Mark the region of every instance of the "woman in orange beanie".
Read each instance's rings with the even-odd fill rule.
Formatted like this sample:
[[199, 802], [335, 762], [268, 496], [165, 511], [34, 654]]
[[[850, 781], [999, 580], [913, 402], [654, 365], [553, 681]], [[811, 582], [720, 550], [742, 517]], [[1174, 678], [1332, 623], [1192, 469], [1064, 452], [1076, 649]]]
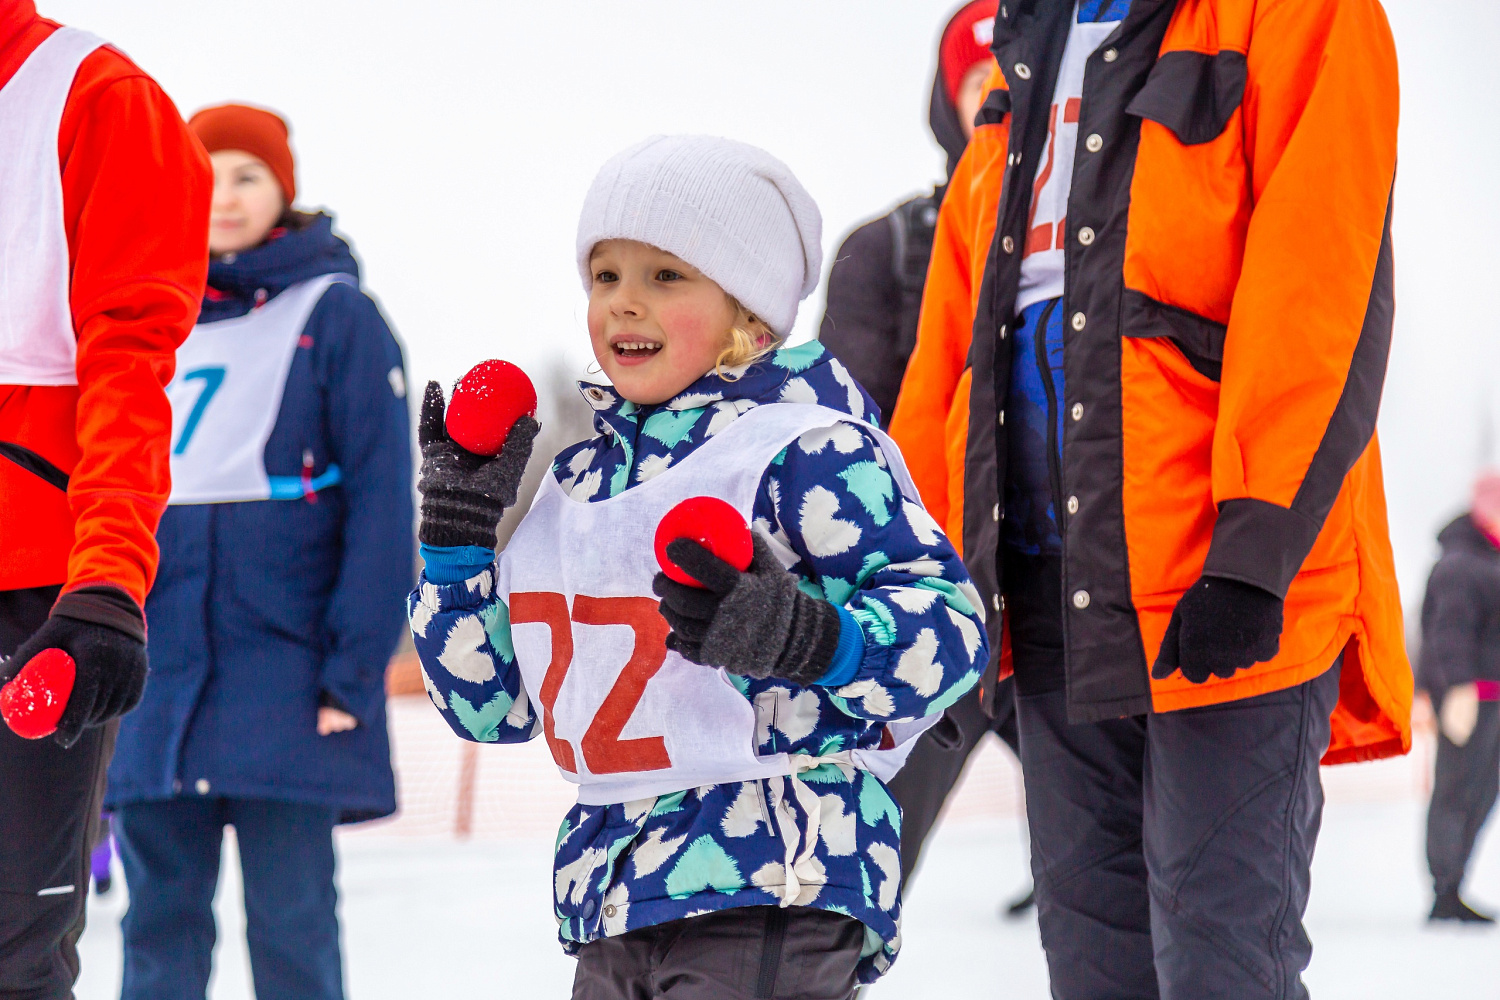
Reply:
[[214, 171], [208, 287], [199, 324], [178, 352], [177, 379], [167, 387], [173, 410], [172, 495], [160, 528], [161, 572], [146, 605], [153, 639], [152, 680], [141, 707], [122, 725], [108, 793], [130, 892], [122, 998], [204, 997], [214, 937], [213, 903], [224, 825], [236, 827], [244, 881], [250, 955], [257, 997], [337, 1000], [342, 994], [332, 831], [336, 824], [384, 816], [395, 809], [383, 690], [384, 667], [399, 634], [413, 559], [409, 428], [401, 351], [374, 302], [359, 289], [359, 265], [328, 214], [295, 210], [295, 165], [284, 120], [268, 111], [231, 104], [199, 112], [188, 123], [209, 151]]

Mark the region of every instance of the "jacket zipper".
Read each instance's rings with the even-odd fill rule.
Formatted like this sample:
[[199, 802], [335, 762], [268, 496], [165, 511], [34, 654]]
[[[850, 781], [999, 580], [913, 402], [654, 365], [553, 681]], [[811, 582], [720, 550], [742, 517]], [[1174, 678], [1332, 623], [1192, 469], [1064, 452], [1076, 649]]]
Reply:
[[1039, 315], [1033, 337], [1036, 360], [1047, 401], [1047, 458], [1053, 505], [1053, 519], [1061, 538], [1063, 531], [1063, 510], [1061, 502], [1062, 487], [1057, 434], [1058, 402], [1047, 350], [1047, 332], [1051, 316], [1060, 301], [1055, 299], [1047, 304]]
[[762, 948], [755, 993], [755, 998], [770, 998], [774, 997], [786, 934], [789, 916], [785, 908], [773, 905], [765, 907], [765, 925], [762, 941]]

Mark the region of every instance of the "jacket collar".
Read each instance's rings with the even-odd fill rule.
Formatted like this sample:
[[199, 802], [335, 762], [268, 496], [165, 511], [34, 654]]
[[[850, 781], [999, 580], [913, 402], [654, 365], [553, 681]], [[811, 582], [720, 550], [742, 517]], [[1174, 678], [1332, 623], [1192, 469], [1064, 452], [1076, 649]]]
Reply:
[[611, 386], [587, 382], [577, 383], [585, 401], [595, 411], [597, 420], [617, 433], [632, 436], [641, 412], [673, 411], [680, 412], [730, 407], [743, 412], [757, 405], [786, 401], [818, 403], [878, 424], [878, 408], [842, 365], [815, 340], [795, 347], [780, 349], [754, 365], [725, 370], [725, 377], [711, 370], [668, 401], [651, 406], [640, 406], [618, 395]]
[[273, 297], [294, 284], [326, 274], [344, 273], [359, 277], [359, 268], [347, 242], [333, 231], [334, 219], [326, 213], [318, 215], [302, 230], [273, 231], [273, 237], [261, 245], [244, 252], [213, 259], [210, 263], [206, 299], [210, 302], [255, 298], [258, 294]]
[[20, 33], [39, 20], [33, 0], [0, 0], [0, 52], [10, 45]]

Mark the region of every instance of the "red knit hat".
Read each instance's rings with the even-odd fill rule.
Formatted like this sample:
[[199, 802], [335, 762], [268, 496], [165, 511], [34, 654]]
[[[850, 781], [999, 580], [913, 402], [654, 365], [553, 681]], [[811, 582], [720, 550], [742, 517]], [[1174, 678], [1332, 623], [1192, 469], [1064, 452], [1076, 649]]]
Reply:
[[289, 143], [289, 129], [284, 119], [268, 110], [237, 104], [227, 104], [200, 110], [192, 116], [188, 124], [210, 154], [224, 150], [242, 150], [262, 160], [276, 177], [288, 205], [294, 201], [296, 191], [294, 158]]
[[955, 14], [944, 30], [939, 49], [939, 69], [949, 100], [956, 101], [958, 88], [965, 74], [975, 65], [991, 57], [990, 48], [998, 0], [973, 0]]
[[1500, 539], [1500, 473], [1492, 470], [1482, 474], [1474, 484], [1471, 507], [1471, 515], [1481, 530], [1493, 540]]

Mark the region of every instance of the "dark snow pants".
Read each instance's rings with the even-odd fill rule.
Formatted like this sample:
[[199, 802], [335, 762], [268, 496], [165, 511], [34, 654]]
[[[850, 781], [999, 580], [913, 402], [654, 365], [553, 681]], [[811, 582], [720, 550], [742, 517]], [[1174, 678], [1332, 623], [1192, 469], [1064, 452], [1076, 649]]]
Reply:
[[1063, 691], [1017, 697], [1040, 929], [1056, 1000], [1294, 1000], [1308, 995], [1300, 977], [1312, 954], [1301, 920], [1310, 892], [1310, 868], [1323, 802], [1318, 763], [1330, 740], [1330, 717], [1338, 697], [1340, 668], [1336, 665], [1318, 678], [1291, 689], [1222, 705], [1080, 725], [1068, 725]]
[[1456, 892], [1462, 883], [1467, 865], [1479, 833], [1500, 792], [1500, 703], [1484, 702], [1479, 705], [1478, 721], [1469, 741], [1460, 748], [1439, 732], [1434, 786], [1427, 822], [1427, 859], [1437, 893]]
[[750, 906], [723, 910], [649, 927], [589, 943], [580, 948], [572, 1000], [810, 1000], [848, 1000], [857, 985], [856, 969], [865, 939], [864, 925], [853, 917], [809, 907]]
[[249, 953], [257, 1000], [341, 1000], [343, 994], [332, 834], [339, 812], [332, 807], [245, 799], [185, 797], [164, 801], [119, 805], [112, 821], [129, 892], [129, 908], [121, 924], [124, 949], [122, 1000], [203, 1000], [208, 989], [216, 931], [212, 904], [219, 878], [223, 830], [226, 823], [236, 828], [243, 879]]
[[[67, 1000], [79, 973], [76, 943], [83, 930], [90, 873], [90, 856], [99, 819], [105, 777], [118, 724], [86, 729], [75, 745], [64, 751], [52, 739], [22, 740], [0, 722], [0, 1000]], [[0, 655], [8, 655], [44, 623], [60, 588], [53, 586], [0, 592]]]
[[925, 842], [935, 825], [946, 800], [959, 779], [970, 757], [988, 733], [994, 732], [1015, 753], [1019, 753], [1013, 695], [1013, 682], [1007, 679], [997, 689], [998, 712], [991, 719], [982, 708], [976, 688], [945, 712], [947, 721], [939, 723], [921, 736], [904, 766], [886, 786], [901, 809], [901, 860], [903, 889], [909, 884]]

